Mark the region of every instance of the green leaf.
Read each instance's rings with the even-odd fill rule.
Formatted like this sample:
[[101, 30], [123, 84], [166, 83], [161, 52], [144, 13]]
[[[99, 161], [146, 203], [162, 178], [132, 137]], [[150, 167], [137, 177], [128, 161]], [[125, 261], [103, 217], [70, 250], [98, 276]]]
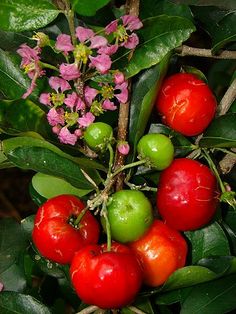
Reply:
[[213, 271], [218, 274], [231, 273], [236, 272], [236, 257], [232, 256], [212, 256], [214, 257], [205, 258], [201, 259], [198, 263], [198, 265], [205, 267]]
[[46, 119], [45, 112], [39, 108], [36, 104], [29, 100], [25, 100], [7, 101], [0, 100], [0, 128], [6, 133], [11, 135], [15, 135], [24, 132], [32, 131], [37, 132], [43, 136], [43, 137], [48, 138], [52, 137], [51, 129]]
[[199, 20], [206, 31], [208, 32], [212, 39], [212, 53], [216, 53], [228, 43], [236, 41], [236, 13], [232, 11], [227, 10], [223, 10], [217, 7], [213, 6], [207, 6], [209, 7], [203, 6], [205, 7], [196, 7], [192, 8], [195, 18]]
[[199, 143], [200, 148], [201, 147], [236, 147], [236, 127], [235, 123], [236, 119], [236, 113], [228, 113], [230, 114], [223, 115], [213, 120], [213, 121], [207, 129]]
[[91, 16], [95, 15], [97, 11], [106, 5], [111, 1], [109, 0], [95, 0], [97, 1], [91, 0], [72, 0], [72, 6], [75, 11], [80, 15], [85, 16]]
[[29, 169], [46, 174], [53, 175], [63, 178], [70, 183], [76, 187], [82, 189], [93, 189], [94, 187], [86, 178], [81, 169], [79, 165], [72, 161], [62, 157], [59, 155], [47, 149], [39, 147], [30, 147], [23, 146], [14, 149], [7, 154], [8, 159], [12, 162], [18, 167], [24, 169]]
[[144, 19], [149, 17], [154, 16], [165, 14], [171, 16], [178, 16], [190, 19], [191, 20], [193, 19], [191, 11], [188, 5], [182, 4], [177, 4], [167, 0], [160, 0], [156, 1], [150, 0], [141, 0], [140, 3], [140, 15], [141, 19]]
[[10, 291], [23, 292], [26, 287], [26, 278], [24, 272], [24, 270], [20, 266], [16, 264], [12, 264], [10, 267], [3, 272], [1, 273], [0, 278], [1, 276], [1, 281], [4, 285], [4, 291]]
[[23, 232], [22, 232], [20, 224], [18, 223], [13, 219], [10, 218], [0, 219], [0, 240], [1, 238], [0, 245], [0, 274], [2, 273], [12, 266], [16, 261], [20, 252], [26, 248], [28, 244], [28, 242], [25, 237]]
[[223, 0], [225, 1], [219, 0], [169, 0], [172, 2], [179, 4], [185, 4], [197, 6], [216, 6], [223, 9], [235, 9], [235, 0]]
[[45, 26], [51, 22], [57, 17], [60, 12], [52, 3], [46, 0], [39, 0], [35, 1], [25, 0], [1, 0], [0, 5], [0, 28], [7, 31], [11, 31], [18, 32], [26, 30], [35, 30], [41, 28]]
[[177, 270], [172, 274], [164, 285], [161, 291], [163, 292], [166, 291], [182, 288], [187, 287], [215, 279], [217, 275], [214, 272], [209, 269], [205, 267], [199, 266], [187, 266]]
[[192, 264], [197, 263], [200, 259], [218, 255], [219, 256], [230, 255], [229, 243], [225, 234], [223, 230], [219, 224], [215, 222], [201, 229], [189, 232], [185, 232], [185, 234], [189, 240], [191, 244]]
[[137, 144], [139, 140], [144, 133], [146, 127], [152, 111], [157, 94], [164, 76], [165, 76], [166, 72], [169, 62], [169, 58], [164, 58], [160, 63], [160, 64], [145, 71], [140, 75], [136, 83], [134, 84], [130, 107], [129, 137], [129, 141], [133, 146], [134, 153], [135, 153]]
[[3, 291], [0, 295], [0, 312], [3, 314], [51, 314], [50, 310], [43, 304], [31, 296], [29, 295], [25, 295], [20, 293], [14, 292]]
[[[20, 58], [14, 55], [4, 51], [0, 48], [0, 92], [4, 95], [5, 99], [17, 99], [21, 98], [30, 85], [30, 80], [20, 67]], [[38, 93], [37, 86], [31, 97], [37, 98], [37, 91]], [[0, 108], [2, 105], [2, 100], [1, 102]]]
[[126, 76], [130, 77], [136, 74], [142, 70], [150, 67], [158, 63], [169, 53], [175, 48], [181, 45], [185, 41], [187, 40], [192, 32], [195, 31], [195, 27], [190, 20], [180, 17], [163, 15], [149, 18], [143, 21], [144, 26], [138, 33], [140, 40], [140, 44], [136, 49], [131, 59], [124, 69]]
[[149, 131], [149, 133], [160, 133], [166, 135], [170, 137], [173, 144], [175, 148], [175, 156], [181, 157], [179, 156], [184, 156], [193, 150], [194, 146], [188, 139], [181, 134], [173, 130], [167, 126], [162, 124], [151, 124]]
[[75, 195], [79, 197], [81, 197], [91, 192], [91, 189], [80, 189], [76, 188], [66, 181], [60, 178], [41, 173], [38, 173], [33, 176], [32, 181], [32, 185], [35, 190], [42, 196], [47, 199], [49, 199], [58, 195], [65, 194], [70, 194]]
[[[7, 32], [0, 29], [0, 36], [1, 40], [0, 44], [0, 48], [4, 50], [10, 52], [8, 51], [14, 52], [18, 49], [21, 44], [25, 43], [29, 44], [31, 43], [32, 45], [32, 39], [33, 33], [31, 32], [23, 32], [19, 33], [13, 32]], [[18, 59], [20, 60], [20, 56]], [[19, 64], [21, 63], [19, 62], [18, 62]]]
[[8, 153], [16, 148], [21, 147], [39, 147], [48, 149], [62, 157], [70, 160], [76, 163], [81, 166], [84, 170], [86, 170], [96, 183], [100, 183], [100, 178], [95, 170], [96, 169], [104, 171], [106, 170], [105, 167], [97, 162], [84, 157], [75, 157], [71, 155], [64, 152], [56, 146], [45, 140], [41, 138], [26, 136], [18, 136], [20, 137], [16, 137], [8, 139], [2, 141], [2, 151], [7, 155]]
[[188, 296], [183, 303], [180, 313], [185, 314], [193, 313], [195, 314], [199, 313], [204, 314], [218, 314], [227, 313], [232, 310], [236, 309], [236, 297], [235, 299], [236, 291], [236, 275], [231, 275], [208, 283], [202, 284], [193, 288]]
[[21, 228], [25, 235], [25, 237], [29, 240], [31, 239], [31, 235], [34, 225], [34, 221], [35, 215], [32, 215], [28, 216], [21, 221]]

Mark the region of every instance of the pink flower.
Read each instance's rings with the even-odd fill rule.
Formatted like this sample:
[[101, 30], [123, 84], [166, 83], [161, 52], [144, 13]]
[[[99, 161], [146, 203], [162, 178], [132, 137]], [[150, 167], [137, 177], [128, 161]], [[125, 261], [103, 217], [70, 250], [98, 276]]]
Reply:
[[89, 66], [91, 67], [95, 67], [101, 74], [104, 74], [108, 72], [108, 71], [111, 67], [112, 62], [109, 56], [105, 54], [102, 54], [95, 57], [89, 56], [89, 58], [91, 62]]
[[90, 38], [94, 36], [94, 33], [92, 29], [87, 28], [79, 26], [76, 29], [76, 36], [79, 40], [82, 44], [83, 43]]
[[58, 135], [62, 127], [60, 125], [56, 125], [52, 127], [52, 131], [53, 133]]
[[42, 93], [39, 98], [39, 102], [45, 105], [51, 106], [51, 104], [50, 93]]
[[124, 74], [122, 72], [118, 71], [114, 74], [114, 80], [115, 84], [122, 84], [125, 80]]
[[2, 282], [0, 282], [0, 292], [3, 290], [4, 286]]
[[74, 133], [78, 138], [82, 136], [83, 133], [81, 129], [76, 129]]
[[78, 122], [81, 127], [87, 127], [92, 123], [94, 122], [95, 118], [95, 116], [90, 112], [86, 112], [88, 113], [85, 113], [82, 117], [78, 119]]
[[140, 29], [143, 25], [139, 18], [135, 16], [131, 15], [125, 15], [121, 17], [121, 18], [123, 22], [124, 26], [126, 26], [126, 29], [132, 31]]
[[61, 92], [63, 92], [67, 90], [71, 89], [71, 87], [67, 81], [61, 78], [52, 76], [51, 78], [50, 76], [49, 83], [50, 87], [58, 92], [58, 91], [60, 87]]
[[117, 29], [118, 27], [118, 20], [115, 20], [111, 22], [105, 27], [105, 33], [108, 34], [114, 33]]
[[102, 105], [102, 107], [104, 110], [108, 110], [113, 111], [117, 109], [117, 108], [114, 104], [113, 102], [108, 99], [105, 99]]
[[74, 47], [71, 42], [71, 37], [69, 35], [65, 34], [61, 34], [59, 35], [58, 35], [55, 46], [56, 49], [65, 53], [66, 55], [69, 52], [74, 50]]
[[98, 93], [98, 90], [95, 89], [88, 86], [86, 86], [84, 90], [84, 94], [85, 100], [87, 104], [87, 105], [91, 105], [92, 102]]
[[106, 38], [102, 36], [93, 36], [95, 37], [91, 37], [90, 40], [90, 48], [98, 48], [106, 46], [108, 42]]
[[130, 151], [130, 147], [128, 143], [124, 141], [125, 142], [122, 142], [118, 143], [118, 144], [117, 148], [120, 154], [124, 155], [128, 155], [129, 151]]
[[133, 33], [128, 37], [127, 41], [125, 41], [120, 45], [123, 46], [128, 49], [134, 49], [139, 43], [139, 39], [137, 35], [138, 34]]
[[76, 111], [80, 110], [84, 110], [86, 106], [83, 100], [79, 97], [78, 98], [76, 106]]
[[116, 53], [116, 52], [118, 49], [118, 45], [114, 44], [115, 45], [110, 45], [104, 46], [99, 48], [97, 52], [100, 54], [106, 54], [110, 56], [111, 55], [115, 53]]
[[36, 73], [34, 76], [35, 77], [33, 77], [30, 85], [26, 92], [23, 94], [22, 98], [25, 99], [32, 93], [36, 86], [36, 80], [38, 76], [37, 75]]
[[117, 84], [115, 87], [115, 91], [120, 91], [120, 93], [115, 93], [115, 97], [120, 101], [118, 102], [125, 103], [126, 103], [128, 99], [128, 85], [127, 81], [126, 81], [121, 84]]
[[47, 114], [47, 118], [50, 125], [53, 126], [57, 125], [58, 124], [64, 125], [64, 110], [61, 108], [57, 109], [55, 108], [51, 108]]
[[71, 94], [67, 94], [67, 96], [64, 101], [64, 102], [68, 108], [69, 106], [72, 110], [75, 105], [78, 99], [78, 95], [74, 92]]
[[74, 63], [70, 64], [62, 63], [59, 69], [61, 77], [66, 80], [73, 80], [79, 78], [81, 74], [76, 64]]
[[40, 59], [39, 55], [38, 54], [42, 51], [38, 47], [34, 49], [30, 47], [26, 44], [22, 44], [18, 50], [17, 49], [17, 53], [22, 57], [21, 67], [24, 67], [28, 65], [33, 62], [39, 61]]
[[69, 131], [67, 127], [63, 127], [60, 131], [58, 135], [58, 137], [61, 143], [73, 145], [75, 145], [75, 144], [77, 140], [77, 136], [74, 134], [73, 134]]

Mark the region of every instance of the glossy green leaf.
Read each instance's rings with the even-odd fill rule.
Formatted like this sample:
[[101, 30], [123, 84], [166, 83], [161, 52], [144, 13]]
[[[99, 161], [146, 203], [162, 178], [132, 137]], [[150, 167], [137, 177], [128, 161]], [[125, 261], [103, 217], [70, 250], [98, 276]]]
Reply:
[[[32, 45], [32, 40], [29, 39], [33, 36], [33, 33], [31, 32], [10, 32], [4, 31], [0, 29], [0, 37], [1, 39], [0, 44], [0, 48], [6, 51], [10, 51], [15, 53], [21, 44], [25, 43], [29, 44], [31, 43]], [[20, 60], [20, 56], [18, 59]], [[21, 63], [19, 62], [18, 62], [19, 64]]]
[[201, 259], [198, 263], [198, 265], [205, 267], [215, 272], [215, 273], [223, 275], [223, 274], [228, 273], [232, 273], [236, 272], [236, 257], [232, 256], [212, 256], [214, 257], [205, 258]]
[[39, 147], [30, 147], [22, 146], [14, 149], [7, 154], [8, 159], [12, 162], [18, 167], [24, 169], [29, 169], [46, 174], [53, 175], [64, 179], [76, 187], [82, 189], [93, 189], [94, 187], [86, 178], [81, 169], [79, 165], [72, 161], [62, 157], [59, 155], [47, 149]]
[[60, 11], [56, 9], [56, 8], [50, 1], [44, 0], [31, 1], [29, 0], [1, 0], [0, 5], [0, 28], [7, 31], [11, 31], [18, 32], [26, 30], [35, 30], [41, 28], [45, 26], [51, 22], [56, 18]]
[[226, 236], [223, 230], [219, 224], [215, 222], [203, 228], [193, 231], [185, 232], [185, 234], [189, 240], [191, 244], [191, 250], [192, 264], [197, 263], [200, 259], [218, 255], [219, 256], [230, 255], [230, 250], [228, 241]]
[[195, 27], [190, 20], [181, 17], [162, 15], [161, 16], [153, 17], [147, 19], [143, 21], [144, 26], [138, 33], [140, 40], [140, 44], [136, 49], [130, 61], [124, 69], [126, 76], [130, 77], [136, 74], [142, 70], [150, 67], [160, 62], [167, 54], [187, 40], [192, 32], [195, 31]]
[[196, 7], [192, 8], [195, 18], [198, 19], [204, 28], [210, 35], [212, 39], [212, 53], [216, 53], [227, 44], [231, 42], [236, 42], [236, 15], [235, 11], [227, 10], [222, 10], [221, 8], [214, 6], [207, 6], [209, 7], [203, 6], [205, 7]]
[[180, 313], [183, 314], [187, 314], [191, 313], [198, 314], [218, 314], [227, 313], [232, 310], [236, 309], [236, 297], [235, 299], [236, 291], [236, 276], [235, 274], [211, 282], [202, 284], [193, 288], [190, 293], [186, 299], [183, 303]]
[[227, 9], [235, 9], [235, 0], [223, 0], [225, 1], [219, 0], [169, 0], [172, 2], [179, 4], [185, 4], [197, 6], [216, 6], [220, 8]]
[[28, 216], [21, 221], [21, 228], [24, 233], [26, 238], [30, 240], [31, 238], [31, 234], [33, 229], [34, 223], [34, 221], [35, 215], [31, 215], [29, 216]]
[[51, 130], [46, 118], [45, 112], [41, 109], [33, 102], [29, 100], [25, 100], [7, 101], [0, 100], [0, 129], [7, 133], [7, 134], [16, 135], [20, 133], [25, 132], [32, 131], [37, 132], [46, 138], [52, 137]]
[[161, 291], [167, 291], [182, 288], [187, 287], [215, 279], [217, 277], [216, 273], [205, 267], [199, 266], [187, 266], [177, 270], [172, 274], [164, 285]]
[[[75, 157], [71, 155], [64, 152], [56, 146], [45, 140], [40, 138], [27, 136], [20, 136], [18, 137], [10, 138], [2, 141], [2, 151], [6, 154], [18, 147], [39, 147], [48, 149], [62, 157], [70, 160], [78, 164], [79, 165], [88, 172], [96, 183], [100, 183], [100, 179], [96, 171], [93, 170], [97, 169], [100, 170], [105, 171], [105, 167], [97, 162], [84, 157]], [[93, 172], [91, 174], [90, 168]]]
[[106, 5], [111, 1], [109, 0], [95, 0], [97, 1], [91, 0], [72, 0], [72, 4], [73, 8], [79, 15], [86, 16], [91, 16], [95, 15], [97, 11]]
[[76, 188], [66, 181], [60, 178], [41, 173], [38, 173], [33, 176], [32, 181], [32, 185], [35, 190], [42, 196], [47, 199], [63, 194], [70, 194], [75, 195], [79, 197], [81, 197], [91, 192], [91, 189], [88, 190]]
[[135, 152], [137, 143], [138, 141], [144, 133], [146, 127], [152, 111], [156, 97], [162, 81], [165, 75], [168, 66], [169, 58], [165, 58], [160, 64], [145, 71], [140, 75], [136, 83], [134, 84], [130, 107], [129, 137], [129, 141], [133, 146], [134, 153]]
[[[28, 77], [20, 67], [20, 58], [14, 55], [0, 49], [0, 91], [4, 96], [5, 99], [17, 99], [21, 98], [26, 91], [30, 85], [30, 80]], [[37, 98], [37, 87], [33, 93], [31, 97]], [[2, 108], [2, 101], [0, 106]]]
[[0, 312], [3, 314], [51, 314], [51, 311], [43, 304], [36, 299], [29, 295], [25, 295], [20, 293], [7, 291], [3, 291], [0, 295]]
[[203, 135], [202, 139], [200, 140], [199, 145], [201, 147], [236, 147], [236, 123], [235, 125], [236, 117], [236, 113], [231, 113], [224, 115], [217, 118], [212, 122]]
[[175, 148], [175, 156], [181, 157], [179, 156], [184, 156], [193, 150], [194, 147], [192, 143], [185, 137], [181, 134], [177, 132], [176, 132], [167, 126], [162, 124], [151, 124], [149, 131], [149, 133], [160, 133], [166, 135], [170, 137], [173, 144]]
[[43, 197], [33, 188], [32, 183], [33, 182], [30, 182], [29, 187], [29, 193], [32, 200], [38, 207], [42, 205], [42, 204], [46, 202], [47, 199]]
[[141, 0], [140, 3], [140, 18], [143, 19], [153, 16], [156, 16], [164, 14], [171, 16], [179, 16], [190, 19], [191, 20], [193, 19], [191, 11], [188, 5], [184, 4], [177, 4], [172, 2], [168, 0], [160, 0], [156, 1], [150, 0]]
[[10, 267], [0, 274], [1, 282], [3, 283], [4, 287], [4, 291], [9, 291], [24, 292], [24, 288], [25, 289], [27, 284], [25, 274], [23, 268], [16, 264], [12, 264]]
[[10, 218], [0, 219], [0, 240], [1, 238], [0, 245], [0, 274], [2, 273], [12, 266], [16, 261], [20, 252], [26, 248], [28, 244], [28, 242], [26, 239], [19, 223], [18, 223], [13, 219]]

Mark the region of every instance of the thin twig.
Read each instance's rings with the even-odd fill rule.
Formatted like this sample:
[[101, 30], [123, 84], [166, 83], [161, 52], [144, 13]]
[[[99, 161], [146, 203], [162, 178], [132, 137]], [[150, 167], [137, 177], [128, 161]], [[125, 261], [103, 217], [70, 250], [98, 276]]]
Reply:
[[135, 313], [138, 314], [147, 314], [147, 313], [142, 311], [136, 307], [132, 306], [129, 306], [128, 309], [129, 309]]
[[[127, 103], [123, 104], [120, 105], [118, 123], [118, 133], [117, 138], [118, 142], [121, 141], [125, 141], [127, 136], [128, 125], [129, 117], [130, 104], [129, 101]], [[139, 0], [127, 0], [126, 5], [126, 13], [129, 14], [137, 16], [139, 15]], [[117, 149], [116, 155], [116, 159], [114, 169], [120, 168], [124, 163], [125, 159], [125, 156], [119, 153]], [[117, 191], [121, 189], [122, 189], [123, 185], [124, 177], [123, 173], [121, 173], [117, 176], [116, 185], [116, 189]], [[129, 93], [130, 95], [131, 87], [131, 83], [129, 79], [128, 86]], [[129, 59], [131, 59], [132, 55], [132, 51], [129, 55]]]
[[66, 9], [65, 10], [65, 14], [67, 18], [70, 31], [71, 35], [72, 42], [75, 47], [77, 41], [76, 40], [75, 30], [74, 15], [74, 11], [71, 9], [70, 2], [69, 0], [64, 0], [65, 5]]
[[87, 307], [84, 309], [76, 313], [77, 314], [89, 314], [95, 312], [97, 310], [98, 310], [100, 309], [96, 306], [92, 306], [94, 305]]
[[210, 58], [221, 59], [236, 59], [236, 51], [222, 51], [221, 53], [217, 54], [212, 54], [211, 50], [209, 49], [198, 48], [186, 46], [187, 45], [183, 45], [180, 47], [176, 48], [176, 52], [181, 56], [194, 56]]
[[231, 84], [222, 98], [218, 106], [218, 116], [226, 114], [229, 109], [236, 98], [236, 77]]

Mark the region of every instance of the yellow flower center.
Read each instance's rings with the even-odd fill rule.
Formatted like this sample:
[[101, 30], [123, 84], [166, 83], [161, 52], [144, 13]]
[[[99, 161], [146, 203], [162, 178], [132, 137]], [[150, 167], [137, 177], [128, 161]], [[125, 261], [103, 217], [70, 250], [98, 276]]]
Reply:
[[52, 93], [51, 96], [51, 100], [55, 107], [61, 106], [64, 102], [65, 96], [63, 93]]
[[76, 61], [78, 64], [81, 60], [83, 64], [86, 64], [88, 60], [88, 56], [91, 55], [92, 52], [90, 48], [89, 48], [85, 45], [83, 43], [79, 43], [78, 46], [77, 44], [73, 53]]
[[123, 25], [119, 25], [115, 33], [115, 35], [120, 42], [124, 42], [128, 40], [128, 36], [129, 37], [125, 28]]
[[66, 112], [65, 115], [65, 120], [68, 126], [72, 126], [77, 123], [78, 118], [79, 116], [77, 112]]
[[114, 96], [114, 91], [113, 87], [109, 86], [111, 85], [106, 85], [104, 86], [103, 86], [101, 90], [101, 94], [104, 99], [112, 99]]

